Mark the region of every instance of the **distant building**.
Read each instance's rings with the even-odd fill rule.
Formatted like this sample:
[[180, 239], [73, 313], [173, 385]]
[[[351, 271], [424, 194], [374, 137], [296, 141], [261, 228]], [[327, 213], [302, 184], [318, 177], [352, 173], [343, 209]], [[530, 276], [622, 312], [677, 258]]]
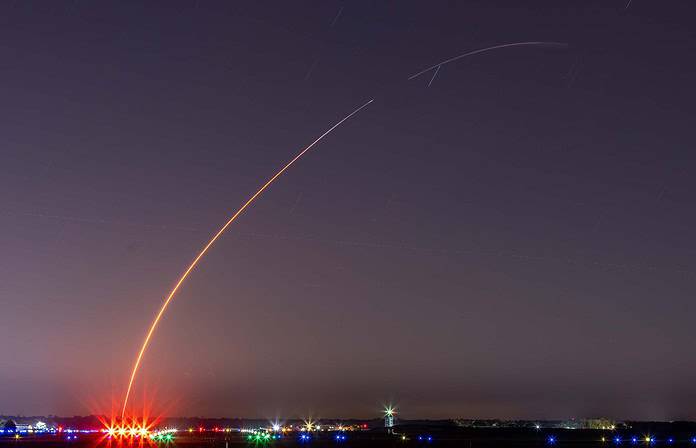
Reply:
[[24, 423], [16, 423], [16, 432], [21, 433], [25, 433], [33, 431], [33, 429], [32, 425]]
[[589, 429], [608, 430], [612, 430], [616, 429], [616, 422], [609, 419], [603, 418], [595, 418], [593, 419], [589, 419], [585, 420], [584, 427]]
[[454, 420], [455, 424], [461, 427], [480, 428], [525, 428], [538, 430], [551, 428], [566, 429], [589, 429], [613, 431], [623, 424], [604, 418], [595, 418], [593, 419], [548, 420], [533, 421], [521, 420], [496, 420], [492, 419], [488, 420], [460, 419]]
[[3, 429], [5, 433], [13, 433], [17, 432], [17, 427], [16, 423], [12, 420], [7, 420], [3, 425]]

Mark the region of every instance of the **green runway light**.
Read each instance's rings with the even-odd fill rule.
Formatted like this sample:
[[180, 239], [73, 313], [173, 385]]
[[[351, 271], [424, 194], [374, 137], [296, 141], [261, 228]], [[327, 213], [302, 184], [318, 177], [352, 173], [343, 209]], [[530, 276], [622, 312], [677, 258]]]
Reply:
[[260, 444], [264, 445], [268, 443], [272, 438], [271, 434], [266, 432], [255, 432], [246, 436], [247, 441], [255, 444], [256, 445]]

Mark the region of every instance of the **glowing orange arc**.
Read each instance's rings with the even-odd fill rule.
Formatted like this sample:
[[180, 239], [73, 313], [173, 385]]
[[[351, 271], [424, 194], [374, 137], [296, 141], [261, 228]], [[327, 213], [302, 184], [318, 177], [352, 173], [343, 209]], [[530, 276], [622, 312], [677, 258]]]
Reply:
[[301, 151], [260, 187], [229, 219], [214, 235], [202, 249], [180, 277], [168, 295], [158, 312], [150, 327], [144, 340], [133, 367], [124, 399], [121, 417], [123, 420], [127, 406], [132, 387], [140, 364], [152, 336], [164, 312], [180, 287], [209, 249], [233, 222], [279, 177], [307, 152], [335, 129], [360, 111], [375, 100], [371, 99], [336, 123]]

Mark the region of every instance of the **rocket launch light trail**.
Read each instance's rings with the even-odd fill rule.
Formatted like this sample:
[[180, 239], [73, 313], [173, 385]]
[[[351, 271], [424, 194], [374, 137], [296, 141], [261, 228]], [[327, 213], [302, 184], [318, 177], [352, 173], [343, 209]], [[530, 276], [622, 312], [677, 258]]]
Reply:
[[[175, 295], [185, 280], [211, 247], [226, 230], [262, 193], [278, 178], [313, 147], [334, 130], [374, 101], [374, 97], [336, 123], [307, 146], [288, 162], [260, 187], [229, 219], [212, 237], [194, 259], [180, 277], [167, 296], [151, 324], [140, 349], [132, 369], [124, 399], [121, 415], [121, 419], [124, 418], [134, 381], [144, 354], [162, 316]], [[557, 46], [568, 46], [564, 43], [554, 42], [519, 42], [498, 45], [471, 51], [446, 60], [423, 70], [409, 77], [409, 81], [423, 74], [447, 64], [466, 57], [498, 49], [520, 46], [538, 45]]]
[[168, 295], [152, 323], [147, 333], [132, 369], [122, 408], [121, 418], [124, 418], [133, 383], [143, 356], [149, 344], [151, 338], [163, 314], [178, 290], [189, 275], [210, 248], [234, 221], [278, 178], [313, 147], [334, 130], [375, 100], [371, 99], [336, 123], [307, 146], [288, 162], [260, 187], [229, 219], [214, 235], [197, 255], [180, 277]]
[[466, 57], [498, 49], [520, 46], [538, 46], [538, 45], [567, 47], [567, 43], [555, 42], [534, 41], [532, 42], [520, 42], [503, 44], [484, 48], [475, 50], [456, 56], [424, 69], [408, 78], [409, 81], [419, 76], [432, 70], [438, 69], [447, 64]]

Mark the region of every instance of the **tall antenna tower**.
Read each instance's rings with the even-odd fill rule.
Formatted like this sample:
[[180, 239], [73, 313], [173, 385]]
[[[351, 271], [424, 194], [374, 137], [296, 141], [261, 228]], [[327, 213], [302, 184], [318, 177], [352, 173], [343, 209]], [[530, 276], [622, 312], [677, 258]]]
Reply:
[[396, 408], [391, 405], [387, 405], [384, 409], [384, 422], [385, 428], [387, 428], [390, 432], [393, 427], [394, 425], [394, 419], [396, 412]]

